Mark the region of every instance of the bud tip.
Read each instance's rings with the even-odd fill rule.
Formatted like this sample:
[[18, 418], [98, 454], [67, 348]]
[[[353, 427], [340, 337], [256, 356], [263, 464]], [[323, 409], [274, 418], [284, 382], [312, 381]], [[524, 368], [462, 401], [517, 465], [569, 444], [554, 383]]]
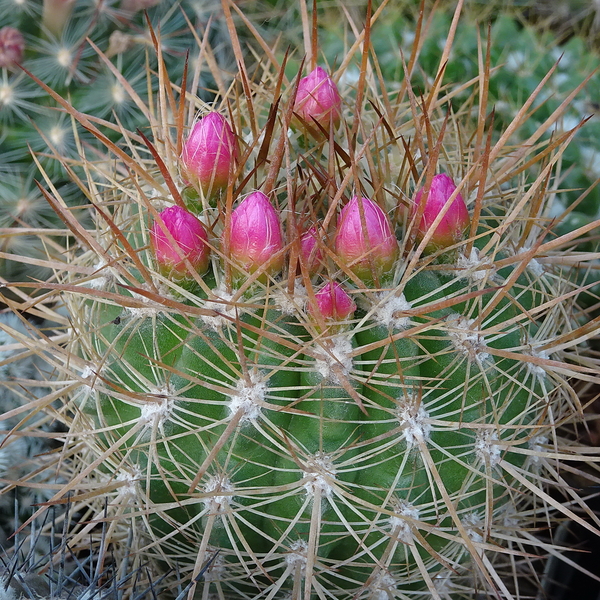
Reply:
[[331, 123], [335, 129], [339, 123], [341, 116], [342, 101], [336, 84], [323, 68], [317, 66], [310, 74], [299, 81], [294, 110], [309, 126], [314, 125], [313, 121], [316, 121], [328, 132]]
[[235, 135], [226, 119], [218, 112], [212, 111], [196, 122], [183, 146], [181, 157], [184, 168], [185, 174], [192, 184], [202, 189], [206, 197], [224, 188], [229, 184], [232, 170], [238, 157], [237, 143]]
[[265, 194], [259, 191], [255, 191], [248, 196], [232, 211], [229, 229], [228, 250], [230, 258], [240, 266], [243, 272], [251, 273], [264, 266], [264, 273], [273, 275], [282, 269], [284, 260], [283, 252], [284, 242], [279, 215]]

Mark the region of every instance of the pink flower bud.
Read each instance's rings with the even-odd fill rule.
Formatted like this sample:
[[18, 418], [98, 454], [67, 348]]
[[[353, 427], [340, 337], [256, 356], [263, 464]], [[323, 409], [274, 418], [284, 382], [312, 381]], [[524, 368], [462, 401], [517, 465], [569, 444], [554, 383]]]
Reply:
[[332, 121], [334, 128], [340, 123], [342, 101], [335, 83], [325, 70], [317, 66], [309, 75], [300, 80], [295, 101], [294, 112], [298, 115], [310, 126], [314, 126], [314, 119], [328, 132]]
[[242, 273], [251, 273], [266, 265], [262, 279], [266, 279], [266, 275], [273, 275], [282, 269], [284, 262], [284, 240], [279, 216], [265, 194], [259, 191], [255, 191], [245, 198], [231, 214], [229, 240], [229, 246], [225, 250], [233, 261], [239, 266]]
[[313, 275], [317, 270], [323, 259], [323, 253], [318, 241], [317, 228], [313, 226], [303, 233], [300, 240], [300, 251], [301, 257], [309, 275]]
[[[189, 273], [185, 262], [186, 258], [200, 275], [205, 273], [208, 268], [210, 250], [207, 244], [207, 233], [203, 224], [193, 215], [187, 211], [177, 206], [171, 206], [160, 213], [157, 220], [153, 224], [150, 231], [150, 239], [160, 271], [165, 275], [178, 279], [185, 278]], [[169, 231], [170, 237], [165, 230]]]
[[24, 38], [20, 31], [12, 27], [6, 26], [0, 29], [0, 68], [5, 67], [14, 67], [22, 62], [25, 46]]
[[316, 307], [313, 303], [309, 304], [308, 311], [311, 316], [317, 320], [323, 319], [327, 322], [336, 321], [343, 321], [351, 317], [356, 310], [356, 304], [338, 282], [330, 281], [315, 293]]
[[[426, 248], [428, 252], [449, 247], [455, 244], [464, 238], [464, 234], [470, 223], [470, 217], [465, 203], [461, 194], [457, 194], [450, 205], [446, 208], [444, 214], [432, 235]], [[448, 200], [457, 188], [454, 182], [446, 173], [434, 175], [425, 205], [420, 223], [417, 226], [417, 240], [422, 240], [431, 228], [436, 218], [444, 208]], [[411, 207], [411, 217], [414, 217], [422, 204], [423, 196], [422, 188], [416, 194]]]
[[335, 250], [341, 264], [347, 267], [364, 282], [369, 284], [381, 282], [389, 277], [398, 255], [398, 244], [387, 215], [376, 203], [367, 198], [353, 197], [347, 205], [342, 209], [335, 238]]
[[230, 175], [238, 156], [236, 137], [229, 124], [223, 116], [216, 112], [210, 112], [195, 123], [190, 134], [183, 147], [181, 158], [185, 169], [185, 173], [192, 184], [202, 189], [206, 196], [224, 188], [229, 184]]

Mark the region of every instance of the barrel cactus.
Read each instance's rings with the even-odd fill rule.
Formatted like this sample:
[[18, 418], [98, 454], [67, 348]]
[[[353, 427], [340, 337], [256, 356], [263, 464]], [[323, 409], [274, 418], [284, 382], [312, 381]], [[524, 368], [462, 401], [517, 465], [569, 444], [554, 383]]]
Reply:
[[[189, 579], [181, 598], [459, 598], [484, 589], [508, 598], [519, 586], [514, 565], [538, 553], [561, 551], [532, 534], [558, 515], [586, 523], [573, 507], [586, 508], [572, 488], [563, 504], [549, 489], [567, 487], [559, 466], [564, 459], [586, 460], [567, 428], [583, 416], [578, 394], [597, 379], [595, 363], [585, 348], [598, 327], [576, 303], [580, 292], [573, 270], [595, 257], [561, 250], [591, 226], [557, 239], [549, 235], [553, 169], [574, 133], [566, 134], [549, 148], [534, 142], [511, 148], [509, 133], [494, 140], [486, 122], [486, 65], [463, 111], [444, 112], [454, 87], [442, 87], [445, 58], [426, 96], [416, 99], [406, 78], [400, 91], [388, 92], [376, 75], [376, 57], [369, 57], [369, 26], [361, 32], [353, 52], [364, 42], [358, 81], [352, 86], [344, 75], [353, 64], [351, 52], [337, 72], [317, 63], [314, 39], [305, 64], [280, 55], [257, 36], [266, 57], [254, 74], [247, 72], [228, 10], [224, 2], [240, 70], [225, 96], [206, 106], [170, 82], [159, 65], [160, 90], [147, 108], [150, 131], [125, 132], [126, 148], [104, 140], [115, 159], [114, 173], [83, 155], [89, 179], [76, 181], [95, 208], [96, 231], [86, 230], [74, 219], [55, 188], [45, 194], [80, 243], [66, 254], [67, 265], [45, 289], [54, 287], [69, 307], [70, 340], [47, 348], [68, 376], [66, 403], [54, 412], [69, 424], [65, 454], [71, 461], [72, 476], [53, 501], [69, 493], [98, 512], [81, 524], [78, 535], [85, 536], [98, 518], [108, 523], [106, 536], [115, 544], [130, 529], [139, 554]], [[92, 121], [55, 95], [65, 110], [101, 139]], [[470, 122], [472, 102], [478, 102], [479, 122]], [[524, 110], [510, 126], [516, 130], [528, 116]], [[539, 175], [528, 178], [529, 168], [540, 163]], [[297, 72], [288, 78], [286, 60]]]

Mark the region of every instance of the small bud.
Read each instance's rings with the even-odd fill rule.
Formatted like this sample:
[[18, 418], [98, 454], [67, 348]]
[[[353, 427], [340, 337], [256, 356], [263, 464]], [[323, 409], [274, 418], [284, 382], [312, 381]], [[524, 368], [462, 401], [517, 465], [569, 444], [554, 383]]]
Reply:
[[303, 233], [300, 240], [300, 253], [303, 262], [309, 275], [313, 275], [318, 269], [324, 258], [322, 250], [318, 242], [317, 228], [313, 226]]
[[364, 282], [368, 284], [381, 283], [389, 278], [398, 255], [398, 242], [392, 230], [389, 219], [383, 210], [374, 202], [367, 198], [353, 197], [347, 205], [342, 209], [335, 238], [335, 250], [341, 264], [347, 267]]
[[[462, 240], [470, 223], [470, 217], [465, 203], [461, 194], [457, 194], [450, 205], [446, 209], [442, 218], [429, 240], [426, 251], [431, 252], [451, 246]], [[456, 186], [451, 178], [443, 172], [433, 177], [428, 195], [420, 222], [417, 227], [417, 240], [421, 241], [430, 229], [436, 218], [444, 208], [448, 200], [455, 191]], [[411, 207], [411, 217], [415, 217], [423, 199], [423, 189], [417, 192]]]
[[195, 123], [190, 134], [183, 147], [181, 158], [185, 169], [185, 173], [192, 184], [202, 189], [205, 195], [209, 196], [226, 187], [229, 183], [231, 171], [238, 157], [236, 137], [229, 124], [223, 116], [216, 112], [210, 112]]
[[315, 293], [315, 297], [316, 303], [309, 303], [308, 311], [315, 321], [323, 320], [328, 323], [344, 321], [350, 318], [356, 310], [356, 305], [352, 299], [338, 282], [330, 281]]
[[241, 272], [236, 274], [236, 278], [243, 274], [252, 273], [263, 266], [264, 274], [260, 280], [265, 280], [267, 275], [274, 275], [282, 269], [284, 262], [284, 242], [279, 215], [263, 192], [255, 191], [245, 198], [231, 214], [229, 241], [229, 246], [225, 250], [229, 256], [240, 268]]
[[334, 128], [340, 123], [342, 101], [336, 85], [332, 79], [322, 67], [316, 67], [309, 75], [300, 80], [295, 101], [294, 112], [300, 116], [309, 126], [314, 125], [313, 120], [317, 121], [327, 132], [332, 121]]
[[20, 31], [12, 27], [7, 26], [0, 28], [0, 68], [5, 67], [9, 68], [14, 67], [22, 62], [25, 46], [24, 38]]
[[42, 25], [47, 31], [56, 37], [60, 37], [66, 24], [69, 20], [75, 4], [75, 0], [43, 0], [43, 6]]
[[111, 33], [109, 40], [109, 44], [105, 55], [110, 58], [116, 55], [124, 53], [132, 47], [134, 43], [134, 38], [132, 35], [116, 30]]
[[[194, 215], [176, 205], [162, 211], [152, 226], [150, 232], [150, 239], [160, 271], [166, 276], [170, 276], [174, 279], [181, 279], [190, 275], [185, 262], [184, 256], [199, 274], [205, 273], [208, 268], [210, 250], [207, 244], [207, 233], [203, 224]], [[164, 228], [171, 234], [168, 235]]]

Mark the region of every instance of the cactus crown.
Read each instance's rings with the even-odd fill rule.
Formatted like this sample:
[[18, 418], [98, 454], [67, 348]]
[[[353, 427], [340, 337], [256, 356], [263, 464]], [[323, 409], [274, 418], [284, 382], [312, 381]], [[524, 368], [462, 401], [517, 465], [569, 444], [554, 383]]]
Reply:
[[[598, 379], [593, 361], [582, 349], [597, 326], [576, 303], [580, 291], [570, 267], [591, 258], [562, 249], [587, 229], [556, 239], [550, 235], [548, 180], [576, 129], [547, 144], [540, 128], [515, 152], [506, 135], [495, 141], [486, 127], [486, 62], [481, 78], [458, 87], [472, 90], [463, 106], [443, 75], [454, 32], [451, 28], [432, 88], [417, 99], [409, 85], [418, 43], [399, 89], [389, 90], [378, 79], [368, 40], [380, 14], [368, 12], [366, 25], [326, 85], [335, 85], [341, 101], [339, 127], [328, 128], [316, 119], [297, 128], [300, 57], [281, 56], [255, 33], [262, 52], [252, 71], [242, 56], [228, 1], [223, 4], [241, 73], [208, 108], [186, 89], [199, 73], [185, 73], [182, 82], [170, 82], [159, 58], [157, 96], [145, 109], [149, 123], [145, 131], [123, 131], [123, 147], [104, 137], [91, 119], [54, 94], [64, 109], [106, 144], [119, 167], [107, 173], [104, 163], [84, 155], [86, 181], [67, 160], [64, 164], [94, 207], [97, 227], [92, 233], [78, 224], [50, 182], [46, 197], [78, 240], [53, 282], [38, 287], [55, 290], [69, 304], [71, 337], [45, 340], [53, 362], [66, 374], [68, 399], [57, 412], [70, 428], [65, 454], [76, 457], [68, 484], [50, 500], [57, 503], [66, 493], [80, 494], [91, 518], [107, 520], [114, 543], [133, 525], [137, 557], [153, 557], [190, 579], [189, 598], [202, 587], [201, 597], [335, 598], [438, 597], [483, 588], [511, 596], [503, 576], [514, 554], [546, 547], [528, 532], [555, 514], [583, 520], [548, 494], [549, 482], [564, 483], [555, 465], [578, 449], [556, 426], [573, 422], [582, 410], [575, 387]], [[228, 164], [226, 184], [211, 197], [180, 160], [197, 108], [229, 118], [239, 144], [239, 159]], [[164, 212], [175, 210], [195, 224], [195, 243], [170, 226]], [[465, 114], [475, 102], [482, 116], [470, 132]], [[454, 182], [449, 195], [439, 190], [440, 173], [452, 173]], [[356, 86], [345, 85], [343, 75], [360, 64]], [[518, 129], [528, 117], [524, 110], [511, 125]], [[86, 536], [84, 522], [74, 535]]]

